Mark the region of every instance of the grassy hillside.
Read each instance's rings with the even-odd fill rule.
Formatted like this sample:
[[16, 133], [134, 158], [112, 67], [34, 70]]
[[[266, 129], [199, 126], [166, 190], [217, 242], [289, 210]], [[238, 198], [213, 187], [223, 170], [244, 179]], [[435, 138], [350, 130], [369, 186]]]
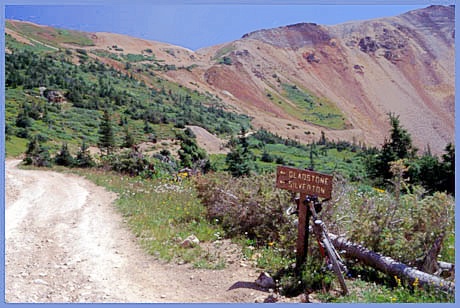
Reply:
[[52, 46], [57, 47], [63, 43], [76, 45], [83, 46], [93, 46], [94, 44], [88, 33], [73, 30], [59, 29], [54, 28], [50, 27], [38, 27], [37, 25], [26, 23], [10, 21], [7, 20], [5, 24], [6, 28], [11, 29], [30, 39], [45, 43]]
[[[64, 141], [76, 146], [83, 138], [92, 145], [96, 145], [98, 138], [98, 125], [103, 110], [107, 109], [111, 111], [112, 121], [117, 124], [114, 128], [118, 145], [122, 142], [123, 132], [126, 128], [133, 132], [137, 143], [150, 140], [153, 133], [156, 140], [175, 138], [176, 130], [188, 125], [199, 125], [213, 133], [226, 135], [235, 133], [243, 126], [250, 126], [250, 119], [246, 116], [227, 111], [219, 99], [210, 94], [191, 90], [159, 77], [154, 78], [152, 86], [147, 86], [144, 82], [136, 80], [129, 69], [122, 72], [91, 58], [84, 49], [55, 51], [45, 48], [39, 44], [33, 46], [21, 43], [7, 35], [6, 46], [13, 52], [6, 55], [6, 123], [8, 127], [7, 135], [25, 138], [40, 134], [49, 146], [55, 149]], [[48, 100], [44, 93], [40, 93], [40, 87], [59, 92], [64, 98], [64, 102], [53, 102]], [[15, 138], [10, 138], [7, 142], [7, 150], [24, 143]], [[19, 124], [18, 117], [25, 112], [27, 123]], [[139, 61], [137, 57], [125, 55], [126, 61]], [[144, 131], [146, 124], [152, 128], [148, 133]], [[146, 56], [144, 60], [152, 60], [154, 56]], [[75, 64], [77, 58], [79, 63]]]

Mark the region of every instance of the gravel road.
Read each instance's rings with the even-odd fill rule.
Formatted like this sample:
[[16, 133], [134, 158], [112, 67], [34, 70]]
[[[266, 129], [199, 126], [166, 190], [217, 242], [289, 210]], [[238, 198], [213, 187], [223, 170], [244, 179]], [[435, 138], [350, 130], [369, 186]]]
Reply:
[[[5, 290], [7, 302], [119, 302], [123, 303], [152, 302], [171, 302], [178, 303], [201, 302], [254, 302], [255, 298], [268, 297], [268, 293], [251, 287], [258, 275], [256, 269], [235, 259], [223, 270], [195, 270], [188, 265], [167, 264], [158, 260], [144, 252], [113, 205], [116, 195], [78, 176], [49, 171], [23, 170], [17, 168], [20, 160], [6, 160], [6, 211], [5, 215], [6, 253], [6, 283]], [[223, 253], [237, 254], [235, 247], [230, 244]], [[242, 288], [233, 288], [236, 286], [247, 286]]]

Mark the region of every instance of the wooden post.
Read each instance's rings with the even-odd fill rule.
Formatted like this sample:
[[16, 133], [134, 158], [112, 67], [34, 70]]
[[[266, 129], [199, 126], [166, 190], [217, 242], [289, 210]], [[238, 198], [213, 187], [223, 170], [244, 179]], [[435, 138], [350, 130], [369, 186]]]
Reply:
[[307, 226], [309, 222], [310, 218], [309, 212], [306, 207], [303, 203], [307, 195], [303, 193], [300, 193], [300, 197], [298, 207], [299, 211], [298, 218], [298, 233], [296, 249], [296, 272], [300, 273], [302, 266], [306, 261], [306, 258], [308, 249], [308, 245], [309, 229]]
[[276, 187], [294, 192], [300, 193], [300, 197], [298, 207], [298, 233], [296, 249], [296, 270], [299, 274], [302, 266], [305, 262], [308, 248], [308, 241], [309, 231], [307, 225], [309, 224], [310, 216], [310, 212], [303, 203], [307, 195], [314, 195], [318, 197], [329, 199], [331, 197], [333, 176], [329, 175], [323, 174], [309, 170], [305, 170], [282, 166], [278, 166], [277, 170]]

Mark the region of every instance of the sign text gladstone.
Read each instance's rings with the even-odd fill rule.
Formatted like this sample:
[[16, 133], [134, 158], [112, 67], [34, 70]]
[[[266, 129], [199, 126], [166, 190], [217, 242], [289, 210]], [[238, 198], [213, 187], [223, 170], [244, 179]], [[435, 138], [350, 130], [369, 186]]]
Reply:
[[319, 197], [328, 199], [331, 197], [332, 187], [332, 181], [333, 177], [331, 175], [327, 175], [311, 171], [282, 166], [278, 166], [277, 170], [276, 187], [294, 192], [304, 193], [310, 195], [315, 195]]

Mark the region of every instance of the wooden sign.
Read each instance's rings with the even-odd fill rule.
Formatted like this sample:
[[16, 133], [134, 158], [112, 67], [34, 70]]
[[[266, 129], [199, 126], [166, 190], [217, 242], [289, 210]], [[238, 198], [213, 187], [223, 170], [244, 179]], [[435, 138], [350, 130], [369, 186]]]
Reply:
[[312, 171], [293, 168], [292, 167], [278, 166], [277, 168], [276, 187], [294, 192], [297, 192], [308, 195], [315, 195], [319, 197], [328, 199], [331, 198], [333, 176]]

